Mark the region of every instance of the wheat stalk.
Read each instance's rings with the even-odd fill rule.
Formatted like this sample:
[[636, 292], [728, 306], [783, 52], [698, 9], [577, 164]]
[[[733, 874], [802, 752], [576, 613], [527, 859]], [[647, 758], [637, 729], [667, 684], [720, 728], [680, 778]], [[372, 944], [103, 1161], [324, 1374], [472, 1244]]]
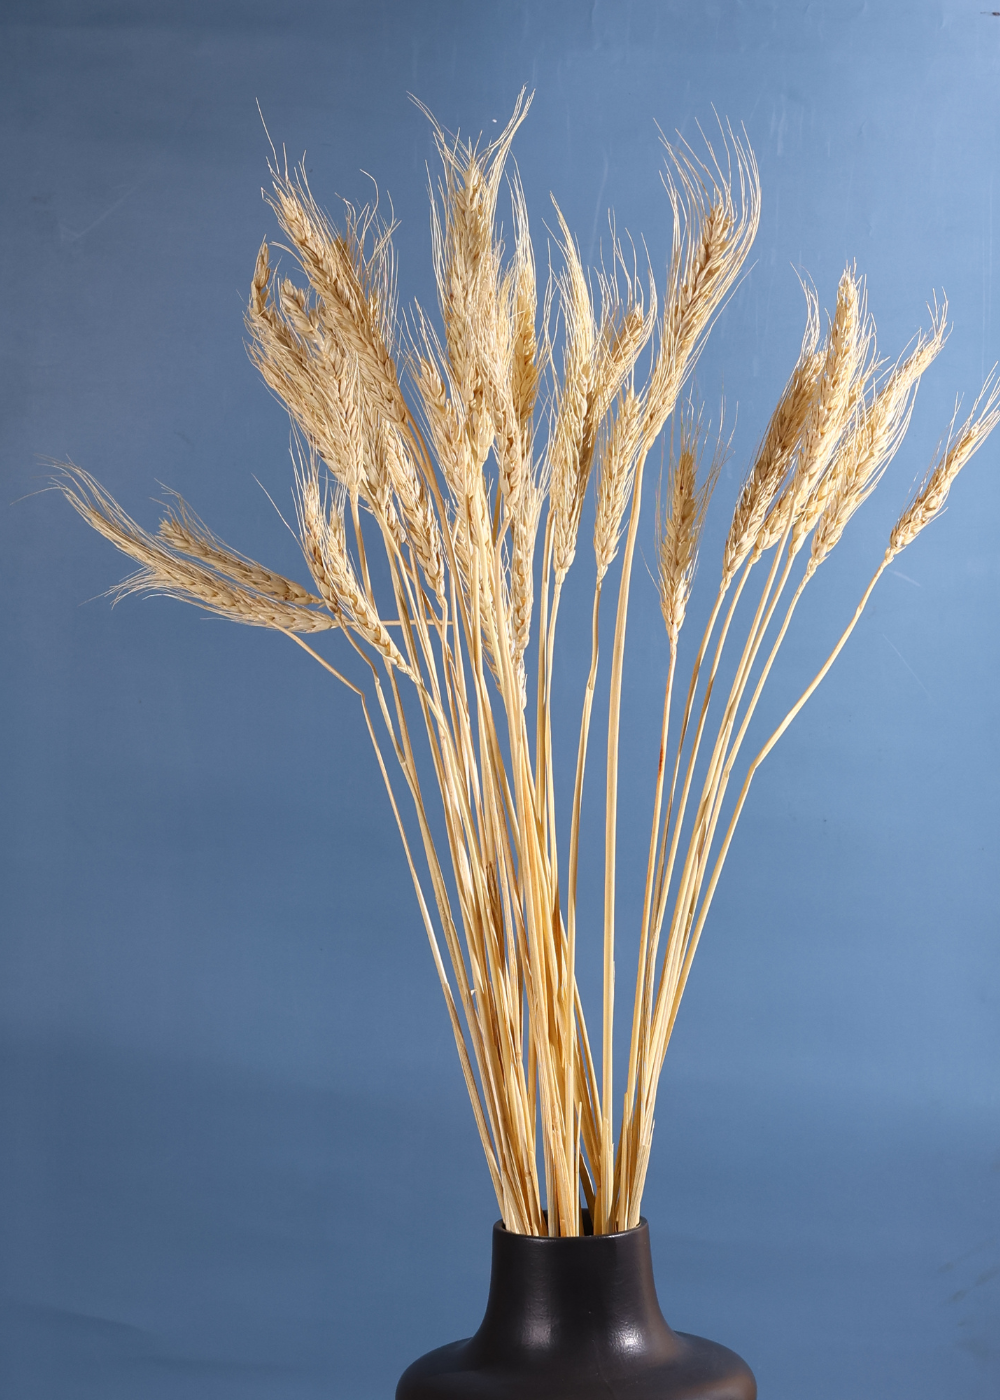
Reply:
[[[66, 463], [56, 483], [85, 520], [141, 566], [112, 593], [165, 593], [218, 615], [284, 633], [357, 697], [401, 839], [504, 1224], [519, 1233], [577, 1235], [585, 1204], [599, 1233], [636, 1225], [650, 1156], [658, 1081], [694, 957], [753, 775], [845, 646], [885, 566], [943, 510], [954, 478], [1000, 420], [1000, 382], [990, 378], [967, 421], [950, 432], [932, 469], [894, 527], [883, 560], [824, 665], [744, 771], [735, 804], [726, 800], [756, 709], [803, 593], [879, 481], [907, 432], [918, 382], [946, 341], [946, 307], [932, 303], [930, 325], [888, 369], [878, 357], [862, 279], [848, 266], [823, 341], [817, 292], [805, 281], [806, 325], [797, 360], [743, 480], [723, 547], [716, 596], [694, 654], [678, 725], [673, 714], [681, 643], [707, 509], [725, 449], [721, 441], [706, 465], [703, 415], [680, 395], [718, 314], [741, 274], [761, 216], [757, 167], [745, 139], [720, 123], [721, 150], [666, 144], [664, 181], [674, 226], [662, 290], [649, 268], [643, 282], [611, 219], [610, 258], [589, 273], [558, 205], [549, 280], [540, 300], [526, 202], [516, 171], [507, 171], [512, 229], [505, 247], [498, 212], [509, 148], [531, 102], [523, 92], [503, 133], [486, 147], [451, 136], [430, 117], [442, 175], [431, 187], [431, 245], [441, 330], [417, 303], [398, 313], [393, 228], [374, 207], [345, 204], [339, 226], [317, 205], [302, 169], [273, 168], [269, 200], [301, 278], [279, 276], [265, 242], [255, 263], [246, 314], [250, 356], [292, 420], [296, 515], [309, 588], [231, 549], [176, 495], [153, 535], [134, 522], [88, 472]], [[667, 652], [627, 1068], [616, 1142], [614, 1036], [619, 744], [630, 589], [640, 526], [645, 462], [669, 420], [671, 452], [657, 503], [656, 570]], [[594, 481], [592, 647], [583, 693], [566, 850], [561, 853], [552, 724], [565, 724], [566, 700], [555, 691], [557, 622]], [[599, 1053], [595, 1056], [577, 983], [578, 893], [593, 709], [605, 686], [603, 969]], [[362, 680], [344, 674], [305, 637], [336, 629]], [[601, 678], [601, 602], [608, 591], [615, 601], [609, 673]], [[764, 576], [748, 625], [740, 634], [740, 599]], [[727, 694], [715, 694], [730, 649], [736, 655]]]

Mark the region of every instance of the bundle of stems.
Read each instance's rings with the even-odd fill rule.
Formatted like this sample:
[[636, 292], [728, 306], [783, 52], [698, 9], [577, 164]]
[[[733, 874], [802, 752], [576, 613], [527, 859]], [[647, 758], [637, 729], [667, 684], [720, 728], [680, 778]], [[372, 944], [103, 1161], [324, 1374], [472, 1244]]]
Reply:
[[[824, 332], [815, 291], [805, 284], [806, 329], [797, 360], [743, 482], [723, 550], [719, 584], [681, 702], [674, 692], [679, 644], [721, 450], [706, 458], [707, 425], [683, 390], [712, 324], [737, 280], [759, 225], [758, 170], [744, 137], [720, 126], [720, 154], [667, 143], [663, 178], [674, 221], [663, 292], [613, 232], [609, 258], [589, 275], [557, 205], [548, 279], [540, 307], [524, 194], [516, 170], [506, 173], [512, 212], [509, 250], [500, 235], [497, 207], [511, 142], [531, 103], [522, 92], [508, 127], [486, 148], [450, 137], [431, 119], [442, 172], [431, 190], [431, 232], [441, 329], [419, 305], [398, 313], [392, 228], [374, 208], [346, 206], [339, 228], [318, 208], [302, 171], [274, 162], [271, 204], [304, 281], [277, 276], [266, 241], [259, 251], [246, 317], [252, 359], [291, 415], [298, 531], [311, 582], [307, 588], [232, 550], [176, 497], [154, 536], [137, 525], [87, 472], [66, 463], [58, 482], [80, 514], [141, 566], [116, 591], [169, 594], [231, 619], [283, 632], [357, 695], [405, 853], [502, 1217], [509, 1230], [530, 1234], [578, 1235], [585, 1203], [598, 1234], [638, 1223], [661, 1068], [724, 862], [755, 772], [845, 646], [884, 568], [943, 509], [953, 479], [1000, 419], [1000, 385], [991, 375], [966, 422], [951, 431], [828, 658], [742, 773], [736, 802], [726, 800], [755, 710], [803, 593], [884, 471], [908, 428], [917, 384], [946, 339], [946, 307], [932, 303], [929, 325], [892, 365], [879, 357], [862, 279], [848, 266]], [[670, 419], [670, 447], [657, 501], [656, 569], [668, 650], [662, 728], [651, 754], [652, 808], [627, 1068], [616, 1144], [614, 1039], [619, 749], [626, 631], [647, 458]], [[582, 699], [567, 843], [559, 851], [552, 718], [573, 713], [554, 683], [557, 620], [592, 478], [595, 484], [592, 655]], [[604, 785], [603, 994], [599, 1045], [590, 1040], [576, 977], [581, 817], [597, 684], [607, 685]], [[337, 629], [363, 664], [352, 681], [313, 647], [320, 631]], [[610, 665], [600, 666], [601, 607], [607, 590], [614, 617]], [[760, 583], [745, 636], [733, 626], [741, 597]]]

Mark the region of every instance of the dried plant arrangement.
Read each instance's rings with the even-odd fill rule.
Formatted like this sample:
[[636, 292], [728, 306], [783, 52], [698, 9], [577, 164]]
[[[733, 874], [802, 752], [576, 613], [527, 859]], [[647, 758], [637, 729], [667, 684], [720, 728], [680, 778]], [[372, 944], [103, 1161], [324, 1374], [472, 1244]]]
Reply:
[[[712, 326], [744, 267], [761, 216], [758, 171], [744, 134], [722, 127], [716, 150], [663, 142], [673, 236], [664, 285], [616, 238], [604, 265], [588, 274], [559, 206], [554, 206], [554, 258], [541, 299], [522, 183], [506, 157], [531, 101], [522, 93], [506, 130], [486, 147], [448, 136], [430, 115], [442, 172], [431, 188], [431, 234], [440, 323], [417, 304], [399, 312], [392, 226], [374, 208], [346, 205], [338, 226], [317, 205], [304, 174], [274, 160], [271, 204], [301, 278], [279, 277], [266, 241], [257, 258], [246, 315], [251, 358], [292, 419], [296, 524], [311, 583], [304, 587], [235, 552], [176, 497], [153, 535], [134, 522], [89, 473], [67, 463], [58, 484], [82, 517], [141, 566], [115, 592], [167, 594], [229, 619], [283, 632], [357, 696], [403, 846], [502, 1218], [512, 1233], [577, 1236], [585, 1204], [597, 1235], [638, 1224], [662, 1065], [727, 854], [755, 772], [826, 675], [857, 623], [884, 569], [943, 509], [953, 480], [1000, 420], [1000, 381], [991, 375], [964, 424], [953, 423], [925, 480], [892, 529], [884, 554], [827, 659], [753, 758], [744, 753], [748, 730], [802, 595], [891, 461], [908, 428], [918, 383], [946, 341], [946, 305], [932, 301], [929, 324], [892, 363], [879, 354], [862, 278], [848, 266], [825, 324], [812, 285], [805, 283], [805, 334], [787, 382], [743, 480], [722, 553], [717, 588], [684, 688], [677, 677], [678, 651], [720, 454], [685, 387]], [[667, 670], [660, 735], [650, 735], [650, 829], [641, 914], [627, 1066], [616, 1068], [625, 1097], [616, 1106], [614, 1057], [619, 747], [629, 603], [650, 454], [668, 425], [668, 453], [657, 496], [656, 571], [665, 632]], [[581, 824], [586, 786], [604, 788], [603, 994], [598, 1036], [588, 1030], [577, 982]], [[560, 690], [553, 659], [562, 594], [578, 553], [586, 499], [594, 484], [592, 655], [583, 694], [573, 703]], [[556, 802], [553, 715], [579, 726], [570, 810]], [[327, 630], [364, 662], [357, 685], [318, 649]], [[509, 246], [501, 238], [498, 204], [505, 184], [511, 203]], [[604, 686], [608, 725], [593, 733], [594, 695]], [[614, 632], [609, 658], [600, 654], [602, 607]]]

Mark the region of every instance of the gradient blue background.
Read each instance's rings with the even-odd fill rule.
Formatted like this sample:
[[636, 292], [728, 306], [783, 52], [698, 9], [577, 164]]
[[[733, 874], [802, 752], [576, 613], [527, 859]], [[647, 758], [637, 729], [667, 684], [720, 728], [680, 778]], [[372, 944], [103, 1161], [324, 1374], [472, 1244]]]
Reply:
[[[803, 310], [792, 263], [812, 273], [828, 306], [845, 260], [858, 258], [885, 349], [895, 355], [921, 322], [931, 289], [946, 288], [956, 332], [922, 389], [907, 446], [802, 605], [763, 722], [781, 713], [838, 633], [951, 412], [956, 390], [972, 396], [1000, 351], [992, 233], [1000, 167], [1000, 20], [973, 3], [343, 3], [7, 1], [0, 7], [2, 704], [0, 1067], [0, 1392], [14, 1400], [128, 1400], [391, 1396], [398, 1372], [420, 1351], [475, 1328], [484, 1302], [494, 1204], [402, 856], [357, 714], [341, 691], [283, 638], [228, 626], [161, 599], [111, 608], [101, 597], [125, 563], [49, 493], [39, 457], [73, 457], [151, 525], [160, 481], [180, 491], [235, 545], [301, 577], [301, 560], [253, 477], [288, 504], [287, 422], [245, 358], [241, 313], [257, 247], [275, 226], [260, 198], [268, 149], [254, 102], [293, 157], [303, 150], [318, 199], [367, 198], [369, 170], [396, 205], [401, 293], [432, 303], [424, 167], [433, 150], [412, 90], [452, 129], [494, 132], [525, 83], [538, 95], [515, 145], [541, 250], [551, 188], [593, 260], [610, 204], [662, 268], [670, 231], [654, 122], [691, 136], [718, 111], [746, 124], [765, 192], [754, 262], [698, 368], [703, 394], [740, 404], [734, 449], [708, 528], [700, 587], [709, 592], [739, 476], [796, 354]], [[764, 1400], [989, 1400], [1000, 1392], [1000, 948], [997, 886], [1000, 443], [991, 443], [956, 486], [949, 511], [889, 573], [836, 669], [760, 775], [728, 864], [667, 1063], [646, 1198], [662, 1304], [673, 1325], [724, 1339], [752, 1362]], [[623, 774], [621, 929], [635, 918], [665, 646], [653, 591], [640, 564], [634, 602]], [[585, 668], [588, 620], [582, 589], [559, 634], [566, 696]]]

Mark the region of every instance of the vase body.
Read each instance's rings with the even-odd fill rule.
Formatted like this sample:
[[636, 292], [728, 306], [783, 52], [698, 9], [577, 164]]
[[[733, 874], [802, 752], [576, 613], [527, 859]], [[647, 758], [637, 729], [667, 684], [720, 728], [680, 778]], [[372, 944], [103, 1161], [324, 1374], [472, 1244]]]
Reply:
[[436, 1349], [412, 1364], [399, 1381], [395, 1400], [682, 1400], [756, 1400], [757, 1386], [749, 1367], [731, 1350], [705, 1339], [673, 1331], [662, 1316], [655, 1292], [647, 1222], [617, 1234], [546, 1239], [510, 1233], [498, 1222], [494, 1227], [490, 1290], [484, 1319], [474, 1337]]

